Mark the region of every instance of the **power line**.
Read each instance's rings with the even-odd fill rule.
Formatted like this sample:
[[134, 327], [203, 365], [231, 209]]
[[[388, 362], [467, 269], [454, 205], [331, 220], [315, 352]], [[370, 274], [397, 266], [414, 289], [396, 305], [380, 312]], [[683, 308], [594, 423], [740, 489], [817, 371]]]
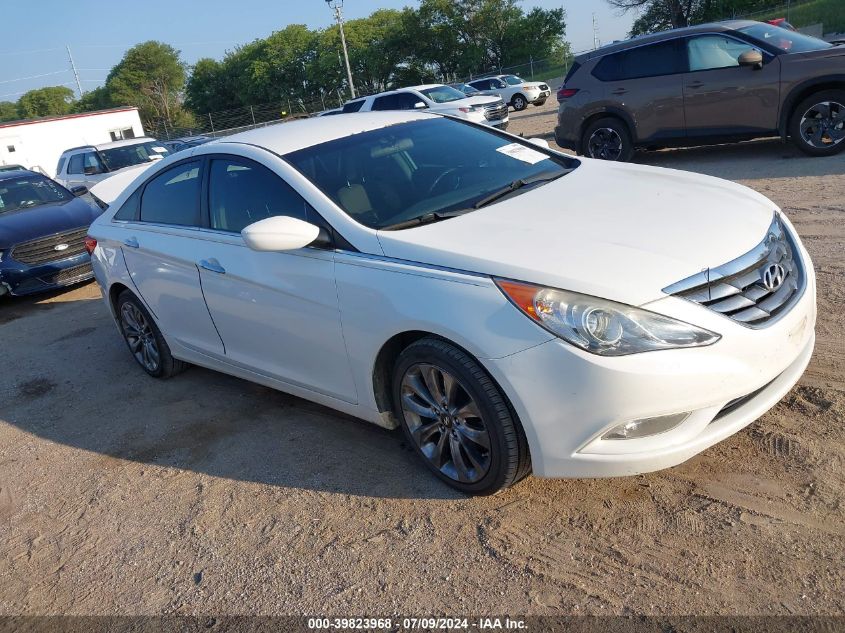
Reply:
[[26, 77], [17, 78], [8, 80], [4, 80], [0, 81], [0, 84], [4, 84], [34, 79], [61, 74], [69, 72], [66, 68], [65, 70], [57, 71]]

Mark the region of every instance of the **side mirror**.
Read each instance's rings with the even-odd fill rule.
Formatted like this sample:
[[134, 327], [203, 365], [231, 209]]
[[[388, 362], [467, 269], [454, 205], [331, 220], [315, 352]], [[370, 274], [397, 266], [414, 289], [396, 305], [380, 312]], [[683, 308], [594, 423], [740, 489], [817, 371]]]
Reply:
[[316, 240], [320, 232], [318, 227], [307, 222], [288, 216], [273, 216], [253, 223], [244, 228], [241, 232], [244, 241], [249, 248], [258, 251], [281, 251], [296, 250], [307, 246]]
[[738, 58], [738, 62], [740, 66], [749, 66], [758, 69], [762, 68], [763, 62], [763, 56], [761, 52], [757, 50], [750, 50], [742, 53]]
[[88, 193], [89, 191], [88, 187], [84, 186], [76, 186], [69, 189], [74, 196], [79, 197], [84, 195]]
[[419, 101], [414, 104], [414, 109], [424, 109], [428, 107], [423, 101]]
[[546, 149], [550, 149], [549, 142], [542, 138], [528, 138], [527, 141], [539, 147]]

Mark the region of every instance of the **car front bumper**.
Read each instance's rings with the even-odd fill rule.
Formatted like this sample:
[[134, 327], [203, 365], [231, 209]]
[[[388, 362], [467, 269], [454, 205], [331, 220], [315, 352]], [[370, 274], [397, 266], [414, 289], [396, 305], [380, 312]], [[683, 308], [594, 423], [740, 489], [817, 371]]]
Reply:
[[[791, 310], [769, 328], [749, 329], [700, 305], [675, 297], [665, 297], [645, 307], [720, 333], [723, 337], [712, 346], [651, 352], [619, 357], [603, 357], [590, 354], [556, 339], [501, 359], [486, 360], [487, 369], [504, 389], [522, 423], [530, 447], [534, 474], [543, 477], [603, 477], [632, 475], [675, 466], [750, 424], [773, 406], [795, 385], [809, 362], [815, 342], [815, 278], [805, 252], [808, 277], [802, 297]], [[630, 421], [689, 412], [685, 421], [669, 431], [637, 439], [615, 440], [601, 439], [610, 429]]]
[[37, 265], [29, 265], [4, 257], [0, 264], [0, 296], [7, 294], [14, 296], [23, 296], [52, 290], [89, 280], [94, 277], [89, 254], [83, 252], [63, 260]]

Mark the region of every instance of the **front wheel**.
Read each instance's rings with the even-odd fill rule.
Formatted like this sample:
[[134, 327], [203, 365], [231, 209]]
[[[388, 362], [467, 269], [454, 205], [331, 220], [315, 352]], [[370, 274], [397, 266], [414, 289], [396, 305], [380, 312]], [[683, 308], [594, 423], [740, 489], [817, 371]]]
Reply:
[[812, 156], [830, 156], [845, 150], [845, 90], [830, 90], [817, 93], [799, 103], [791, 117], [789, 125], [789, 134], [794, 144], [803, 152]]
[[621, 120], [611, 117], [606, 117], [598, 120], [589, 125], [582, 136], [582, 154], [591, 158], [613, 161], [626, 162], [630, 161], [634, 153], [634, 148], [631, 136], [626, 126]]
[[464, 493], [478, 495], [492, 494], [517, 482], [530, 472], [530, 459], [524, 433], [499, 389], [475, 360], [462, 350], [440, 339], [424, 338], [412, 344], [401, 353], [394, 368], [393, 391], [396, 413], [408, 441], [433, 473], [451, 486]]
[[527, 108], [528, 103], [525, 97], [520, 94], [515, 95], [512, 100], [512, 105], [515, 111], [522, 111]]

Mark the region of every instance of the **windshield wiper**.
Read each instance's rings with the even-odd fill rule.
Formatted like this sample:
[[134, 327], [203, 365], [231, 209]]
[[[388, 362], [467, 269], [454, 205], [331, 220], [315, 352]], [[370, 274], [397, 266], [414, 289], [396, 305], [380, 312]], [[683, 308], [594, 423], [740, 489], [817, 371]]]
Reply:
[[429, 212], [417, 217], [404, 221], [382, 227], [381, 230], [398, 230], [432, 223], [459, 216], [468, 212], [471, 210], [463, 210], [448, 212]]
[[551, 181], [561, 177], [572, 170], [564, 170], [560, 172], [542, 172], [534, 177], [522, 179], [518, 179], [482, 198], [473, 204], [473, 209], [479, 209], [515, 192], [520, 189], [534, 184]]

